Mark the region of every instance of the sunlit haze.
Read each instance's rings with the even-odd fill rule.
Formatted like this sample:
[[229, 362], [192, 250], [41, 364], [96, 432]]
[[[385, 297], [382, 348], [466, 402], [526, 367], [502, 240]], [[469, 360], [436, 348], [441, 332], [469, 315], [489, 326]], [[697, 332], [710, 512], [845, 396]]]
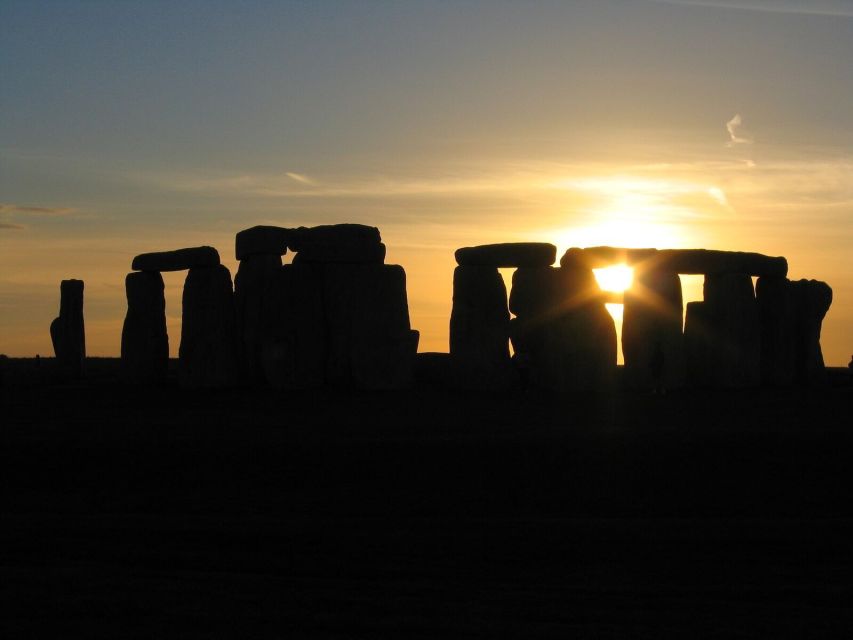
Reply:
[[[4, 1], [0, 7], [0, 353], [17, 356], [52, 353], [48, 327], [58, 308], [60, 279], [84, 279], [88, 354], [117, 356], [126, 304], [124, 278], [136, 253], [207, 244], [216, 246], [233, 276], [235, 232], [258, 223], [288, 226], [357, 222], [380, 227], [389, 262], [405, 266], [412, 326], [421, 331], [420, 351], [447, 351], [455, 248], [493, 242], [546, 241], [565, 249], [598, 245], [752, 251], [788, 257], [791, 278], [824, 279], [835, 291], [821, 339], [827, 364], [846, 365], [853, 352], [853, 10], [842, 2], [667, 2], [614, 1], [561, 3], [351, 3], [313, 2], [49, 3]], [[173, 355], [179, 343], [183, 273], [165, 274], [168, 328]], [[625, 287], [625, 269], [596, 274], [602, 287], [617, 292]], [[701, 278], [684, 278], [684, 300], [702, 299]]]

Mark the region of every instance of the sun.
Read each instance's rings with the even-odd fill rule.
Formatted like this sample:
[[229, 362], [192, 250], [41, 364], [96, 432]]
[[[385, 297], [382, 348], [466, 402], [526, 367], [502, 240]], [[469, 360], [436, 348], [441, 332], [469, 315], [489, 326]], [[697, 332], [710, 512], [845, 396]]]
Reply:
[[594, 273], [597, 281], [602, 290], [617, 293], [621, 293], [630, 288], [633, 280], [633, 269], [624, 264], [620, 264], [605, 268], [595, 269]]

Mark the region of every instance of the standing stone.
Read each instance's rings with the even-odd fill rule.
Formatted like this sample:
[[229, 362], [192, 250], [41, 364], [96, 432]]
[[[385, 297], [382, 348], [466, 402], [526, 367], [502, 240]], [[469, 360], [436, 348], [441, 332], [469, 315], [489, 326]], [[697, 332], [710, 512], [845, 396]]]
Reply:
[[365, 389], [398, 389], [411, 387], [419, 333], [411, 331], [407, 299], [405, 271], [399, 265], [343, 265], [329, 264], [325, 272], [325, 305], [328, 346], [326, 366], [326, 380], [332, 385]]
[[60, 292], [60, 309], [59, 316], [50, 324], [50, 332], [55, 354], [59, 365], [63, 372], [73, 377], [79, 377], [82, 373], [86, 355], [83, 310], [83, 300], [84, 284], [82, 280], [71, 279], [61, 281]]
[[519, 316], [511, 322], [511, 333], [517, 361], [524, 370], [528, 382], [533, 386], [556, 391], [591, 391], [607, 389], [612, 385], [616, 366], [616, 338], [615, 323], [605, 307], [592, 271], [575, 263], [565, 268], [520, 268], [514, 273], [510, 309]]
[[123, 377], [132, 382], [145, 384], [159, 383], [165, 380], [168, 368], [169, 350], [165, 311], [164, 282], [160, 272], [131, 272], [126, 277], [125, 283], [128, 307], [122, 331], [121, 344], [121, 360]]
[[762, 384], [770, 386], [789, 386], [794, 382], [795, 368], [795, 353], [796, 313], [794, 292], [790, 281], [783, 277], [769, 277], [763, 276], [758, 279], [756, 286], [756, 299], [759, 313], [760, 333], [760, 367]]
[[795, 354], [795, 380], [803, 385], [817, 382], [824, 373], [824, 362], [820, 342], [822, 322], [832, 302], [832, 290], [824, 281], [804, 280], [790, 282], [794, 302], [795, 314], [794, 346]]
[[657, 270], [645, 271], [638, 266], [635, 271], [632, 287], [624, 294], [622, 344], [627, 382], [630, 387], [638, 389], [651, 389], [662, 386], [668, 388], [679, 388], [683, 382], [682, 329], [682, 292], [680, 279], [677, 273]]
[[708, 308], [705, 302], [698, 301], [687, 303], [685, 314], [684, 337], [684, 369], [685, 383], [692, 388], [703, 388], [713, 385], [712, 356], [714, 348], [712, 324], [708, 314]]
[[756, 386], [760, 380], [760, 329], [758, 311], [751, 278], [745, 274], [719, 274], [705, 276], [704, 303], [688, 337], [686, 329], [685, 341], [691, 343], [690, 358], [702, 358], [688, 365], [693, 381], [703, 385], [726, 388], [742, 388]]
[[261, 351], [265, 336], [264, 335], [266, 307], [270, 304], [267, 300], [267, 293], [272, 280], [281, 269], [282, 265], [281, 256], [273, 254], [251, 254], [244, 257], [240, 262], [235, 279], [235, 301], [237, 316], [237, 326], [243, 360], [243, 368], [249, 381], [255, 383], [263, 380], [263, 369], [261, 361]]
[[270, 385], [279, 389], [303, 389], [321, 387], [325, 381], [325, 367], [327, 350], [324, 305], [324, 266], [308, 264], [304, 265], [284, 265], [272, 275], [265, 297], [264, 315], [262, 327], [261, 364], [266, 378]]
[[180, 365], [180, 379], [183, 385], [191, 387], [222, 387], [234, 384], [238, 365], [238, 341], [236, 331], [236, 316], [230, 271], [222, 264], [215, 267], [191, 268], [184, 283], [183, 300], [183, 314], [181, 340], [179, 351]]
[[509, 352], [509, 317], [506, 288], [502, 278], [496, 267], [458, 266], [454, 271], [452, 312], [450, 322], [450, 352], [458, 385], [465, 388], [504, 389], [513, 386], [517, 381], [517, 376], [511, 364]]

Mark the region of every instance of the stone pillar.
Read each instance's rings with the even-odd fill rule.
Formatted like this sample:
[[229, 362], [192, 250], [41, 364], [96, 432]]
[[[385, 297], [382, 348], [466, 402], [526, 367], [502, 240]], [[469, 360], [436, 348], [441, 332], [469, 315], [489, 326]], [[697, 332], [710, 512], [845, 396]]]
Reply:
[[223, 264], [212, 267], [198, 267], [190, 269], [184, 284], [183, 299], [183, 314], [181, 340], [179, 351], [180, 365], [180, 379], [183, 385], [193, 387], [223, 387], [235, 384], [238, 364], [238, 344], [233, 291], [230, 272]]
[[63, 372], [73, 377], [79, 377], [82, 373], [86, 355], [83, 310], [83, 300], [84, 284], [82, 280], [71, 279], [61, 281], [60, 291], [61, 295], [59, 316], [50, 324], [50, 332], [55, 354], [59, 365]]
[[122, 331], [121, 344], [121, 360], [123, 376], [128, 380], [137, 383], [159, 383], [164, 381], [167, 376], [169, 352], [165, 310], [164, 285], [163, 278], [159, 272], [132, 272], [127, 275], [125, 282], [128, 307]]
[[237, 327], [243, 361], [243, 369], [249, 383], [258, 383], [264, 379], [261, 352], [265, 337], [263, 333], [266, 309], [272, 303], [267, 301], [267, 294], [270, 284], [282, 266], [281, 255], [263, 254], [252, 254], [244, 257], [240, 262], [234, 282], [237, 319]]
[[516, 381], [516, 375], [511, 364], [509, 352], [509, 317], [506, 288], [501, 276], [496, 267], [482, 266], [457, 266], [454, 272], [452, 312], [450, 322], [450, 352], [458, 385], [467, 388], [501, 389], [511, 387]]
[[795, 380], [803, 384], [811, 384], [819, 381], [824, 372], [824, 362], [820, 342], [822, 322], [832, 302], [832, 289], [824, 282], [813, 280], [799, 280], [790, 283], [795, 311], [794, 348]]
[[627, 384], [634, 389], [652, 389], [657, 387], [676, 388], [681, 386], [683, 381], [682, 326], [682, 314], [683, 310], [681, 282], [677, 273], [657, 270], [645, 271], [639, 266], [635, 268], [634, 282], [624, 296], [622, 343]]
[[399, 265], [343, 264], [327, 264], [325, 272], [325, 284], [324, 295], [328, 344], [326, 364], [326, 379], [332, 385], [365, 389], [398, 389], [410, 387], [413, 380], [414, 363], [419, 334], [411, 330], [407, 300], [405, 271]]
[[760, 367], [762, 383], [769, 386], [789, 386], [794, 382], [795, 364], [795, 336], [796, 324], [795, 301], [790, 281], [783, 277], [771, 277], [763, 276], [758, 279], [756, 286], [756, 299], [759, 313], [760, 333]]
[[712, 341], [712, 329], [711, 322], [708, 316], [708, 308], [705, 302], [688, 302], [686, 308], [684, 331], [684, 377], [686, 385], [695, 388], [702, 388], [714, 385], [714, 379], [711, 369], [711, 362], [713, 346]]

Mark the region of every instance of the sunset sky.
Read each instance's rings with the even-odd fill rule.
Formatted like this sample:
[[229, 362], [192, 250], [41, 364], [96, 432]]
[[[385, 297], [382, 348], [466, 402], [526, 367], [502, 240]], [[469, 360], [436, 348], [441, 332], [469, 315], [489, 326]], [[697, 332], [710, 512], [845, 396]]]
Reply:
[[[355, 221], [380, 227], [390, 262], [406, 267], [412, 326], [422, 331], [421, 350], [447, 351], [454, 249], [462, 246], [505, 241], [549, 241], [564, 249], [599, 244], [744, 250], [788, 257], [791, 278], [825, 279], [834, 289], [834, 303], [824, 323], [823, 346], [827, 364], [845, 365], [853, 349], [853, 1], [789, 1], [401, 2], [1, 2], [0, 14], [0, 352], [15, 356], [52, 355], [48, 327], [58, 310], [61, 278], [84, 279], [88, 355], [118, 355], [126, 303], [123, 281], [134, 254], [204, 244], [216, 246], [233, 275], [235, 232], [257, 224], [293, 226]], [[178, 351], [183, 273], [165, 274], [170, 347]], [[701, 299], [701, 278], [685, 278], [686, 299]]]

